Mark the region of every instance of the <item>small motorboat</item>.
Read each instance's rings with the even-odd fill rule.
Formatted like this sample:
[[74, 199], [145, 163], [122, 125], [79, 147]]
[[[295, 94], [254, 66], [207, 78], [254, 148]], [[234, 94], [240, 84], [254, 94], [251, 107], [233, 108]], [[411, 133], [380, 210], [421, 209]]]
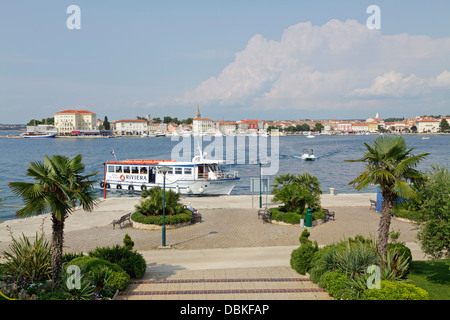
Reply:
[[303, 159], [301, 160], [311, 161], [315, 160], [315, 155], [314, 157], [313, 150], [311, 149], [305, 149], [301, 158]]
[[423, 139], [421, 140], [426, 140], [430, 138], [425, 136], [421, 138]]

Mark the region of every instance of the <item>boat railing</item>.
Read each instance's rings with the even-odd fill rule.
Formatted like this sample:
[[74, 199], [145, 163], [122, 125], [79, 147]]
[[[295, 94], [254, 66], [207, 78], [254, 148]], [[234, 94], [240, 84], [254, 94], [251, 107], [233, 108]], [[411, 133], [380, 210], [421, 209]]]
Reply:
[[[220, 170], [218, 171], [212, 171], [205, 173], [198, 173], [198, 178], [201, 179], [210, 180], [229, 179], [233, 179], [238, 177], [238, 173], [237, 171], [231, 172], [225, 172]], [[211, 176], [210, 173], [213, 173]]]

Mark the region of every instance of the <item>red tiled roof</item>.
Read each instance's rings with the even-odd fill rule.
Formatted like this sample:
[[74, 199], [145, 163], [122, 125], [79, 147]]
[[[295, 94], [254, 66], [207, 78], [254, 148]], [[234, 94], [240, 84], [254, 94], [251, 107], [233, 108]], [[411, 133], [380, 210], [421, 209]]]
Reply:
[[66, 113], [74, 113], [89, 114], [93, 114], [95, 113], [85, 110], [62, 110], [64, 111], [57, 112], [57, 114]]
[[116, 123], [119, 122], [147, 122], [147, 120], [138, 120], [133, 119], [129, 120], [119, 120], [115, 121]]

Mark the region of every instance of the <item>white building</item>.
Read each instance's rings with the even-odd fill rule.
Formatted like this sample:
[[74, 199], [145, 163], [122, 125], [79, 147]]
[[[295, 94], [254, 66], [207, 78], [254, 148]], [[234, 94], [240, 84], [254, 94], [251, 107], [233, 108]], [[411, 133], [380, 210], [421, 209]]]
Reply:
[[351, 125], [351, 129], [353, 132], [362, 133], [369, 132], [369, 128], [368, 124], [362, 123], [355, 123]]
[[61, 135], [69, 134], [73, 131], [90, 130], [96, 130], [96, 114], [92, 112], [84, 110], [64, 110], [54, 114], [54, 124], [58, 131], [58, 134], [63, 134]]
[[145, 133], [148, 133], [148, 124], [146, 120], [117, 120], [119, 121], [115, 121], [115, 134], [118, 135], [141, 135]]
[[232, 135], [236, 133], [237, 127], [237, 123], [235, 122], [228, 122], [220, 121], [219, 124], [219, 131], [223, 134], [228, 135]]
[[193, 119], [193, 132], [194, 134], [203, 133], [212, 133], [214, 132], [213, 127], [213, 120], [206, 118], [195, 118], [197, 119]]
[[421, 133], [426, 132], [438, 132], [440, 127], [440, 121], [436, 119], [422, 119], [416, 121], [417, 132]]

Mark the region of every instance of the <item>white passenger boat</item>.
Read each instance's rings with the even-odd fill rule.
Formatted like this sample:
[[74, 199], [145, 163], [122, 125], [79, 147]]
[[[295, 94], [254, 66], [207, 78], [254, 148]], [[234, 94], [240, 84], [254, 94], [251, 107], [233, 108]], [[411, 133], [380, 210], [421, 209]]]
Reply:
[[101, 189], [118, 190], [126, 190], [139, 192], [156, 186], [163, 187], [163, 174], [160, 169], [167, 166], [168, 170], [166, 176], [165, 187], [179, 193], [189, 195], [229, 195], [239, 180], [237, 172], [227, 173], [222, 170], [219, 165], [222, 161], [206, 159], [204, 155], [193, 157], [192, 162], [185, 162], [169, 160], [135, 160], [109, 161], [104, 164], [104, 178], [99, 185]]

